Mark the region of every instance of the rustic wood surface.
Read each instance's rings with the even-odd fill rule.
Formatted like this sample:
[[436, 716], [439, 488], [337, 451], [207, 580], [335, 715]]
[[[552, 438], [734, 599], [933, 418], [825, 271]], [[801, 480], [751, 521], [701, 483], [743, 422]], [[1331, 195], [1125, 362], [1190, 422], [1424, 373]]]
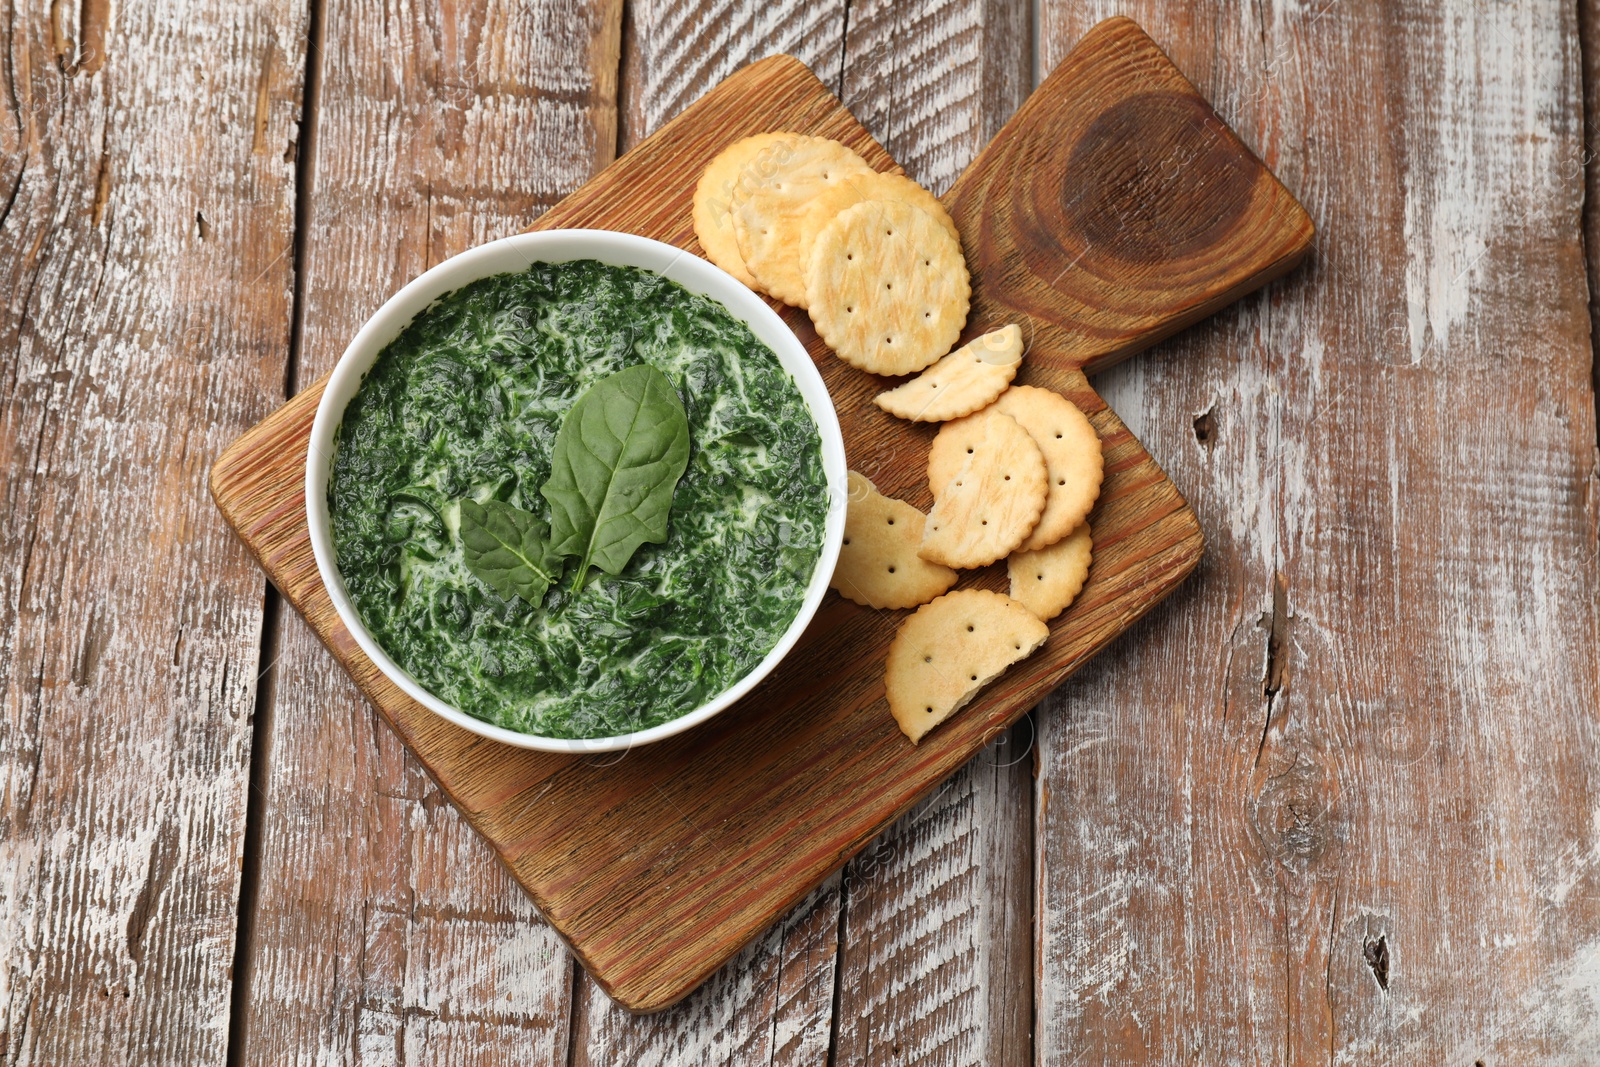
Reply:
[[[621, 14], [619, 148], [632, 145], [735, 67], [775, 50], [800, 54], [919, 178], [947, 183], [1005, 115], [1008, 80], [1047, 71], [1099, 17], [1132, 13], [1310, 208], [1323, 230], [1313, 265], [1096, 382], [1197, 507], [1210, 552], [1198, 577], [1040, 711], [1035, 829], [1039, 899], [989, 859], [1017, 825], [1010, 796], [952, 784], [683, 1005], [647, 1020], [627, 1017], [571, 972], [539, 921], [290, 610], [278, 613], [203, 499], [202, 473], [219, 446], [281, 399], [297, 317], [313, 336], [307, 220], [347, 212], [348, 241], [321, 277], [375, 308], [396, 255], [355, 238], [364, 227], [427, 246], [428, 213], [407, 177], [446, 167], [495, 237], [582, 181], [581, 142], [546, 143], [513, 173], [494, 152], [522, 132], [471, 125], [514, 87], [562, 108], [608, 73], [575, 41], [493, 86], [464, 78], [508, 31], [534, 42], [577, 24], [598, 43], [607, 27], [552, 3], [523, 31], [500, 5], [418, 5], [368, 14], [369, 39], [336, 38], [341, 62], [361, 65], [370, 113], [330, 133], [314, 92], [326, 27], [356, 25], [338, 4], [228, 10], [40, 1], [0, 16], [6, 89], [0, 108], [0, 436], [8, 517], [0, 539], [3, 819], [0, 823], [0, 1051], [9, 1062], [499, 1062], [519, 1051], [614, 1063], [832, 1062], [978, 1062], [973, 990], [993, 992], [992, 966], [1020, 993], [1039, 1061], [1581, 1063], [1600, 1058], [1593, 782], [1597, 651], [1592, 361], [1582, 259], [1583, 179], [1596, 180], [1581, 78], [1599, 68], [1595, 5], [1267, 3], [833, 3], [629, 0]], [[995, 949], [979, 894], [1034, 926], [1032, 950]], [[317, 202], [333, 150], [347, 151], [345, 205]], [[332, 328], [290, 382], [313, 379], [343, 344]], [[245, 858], [242, 957], [235, 957], [236, 861]], [[79, 646], [100, 672], [86, 689], [71, 684]], [[110, 623], [106, 645], [81, 640], [95, 606]], [[379, 163], [422, 123], [434, 139]], [[890, 922], [848, 923], [867, 901]], [[95, 539], [129, 549], [117, 560], [84, 547]], [[291, 698], [305, 736], [285, 735]]]
[[[680, 999], [919, 798], [930, 791], [1187, 575], [1200, 546], [1191, 515], [1155, 465], [1086, 385], [1079, 364], [1124, 355], [1293, 262], [1307, 247], [1311, 229], [1303, 211], [1211, 112], [1148, 38], [1127, 20], [1110, 20], [1085, 37], [945, 196], [969, 247], [974, 303], [969, 334], [1020, 319], [1033, 341], [1021, 379], [1065, 392], [1098, 423], [1108, 474], [1095, 513], [1095, 570], [1071, 610], [1054, 620], [1046, 649], [1006, 674], [935, 738], [912, 750], [891, 725], [880, 690], [883, 655], [900, 619], [829, 599], [799, 647], [751, 696], [704, 728], [651, 748], [648, 759], [589, 759], [511, 752], [443, 725], [393, 689], [351, 645], [310, 562], [300, 499], [305, 427], [322, 389], [314, 383], [218, 459], [211, 478], [218, 503], [273, 578], [515, 874], [590, 974], [612, 997], [635, 1011], [655, 1011]], [[586, 226], [626, 230], [694, 248], [687, 201], [700, 170], [724, 146], [757, 130], [794, 129], [837, 137], [882, 167], [890, 160], [805, 67], [779, 56], [741, 70], [539, 219], [535, 227]], [[828, 354], [798, 313], [789, 312], [834, 394], [851, 462], [893, 493], [924, 499], [927, 429], [887, 417], [869, 402], [881, 383]], [[1181, 180], [1161, 164], [1175, 154], [1188, 161]], [[1131, 158], [1120, 145], [1136, 130], [1142, 147]], [[1105, 308], [1093, 318], [1080, 309], [1097, 294]], [[1150, 196], [1176, 204], [1176, 210], [1151, 211]], [[1001, 575], [976, 572], [973, 581], [991, 585]]]

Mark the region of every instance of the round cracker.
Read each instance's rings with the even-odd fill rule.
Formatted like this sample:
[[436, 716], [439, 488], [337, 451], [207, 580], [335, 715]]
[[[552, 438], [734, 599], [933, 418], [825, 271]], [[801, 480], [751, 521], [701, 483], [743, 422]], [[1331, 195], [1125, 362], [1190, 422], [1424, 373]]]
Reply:
[[899, 375], [920, 371], [949, 351], [966, 323], [971, 289], [960, 243], [932, 215], [903, 201], [863, 201], [839, 213], [820, 231], [813, 245], [805, 276], [811, 318], [819, 334], [841, 359], [860, 369], [876, 374]]
[[882, 609], [901, 609], [919, 606], [947, 591], [959, 577], [955, 570], [921, 559], [917, 553], [924, 531], [925, 515], [907, 502], [882, 495], [868, 478], [853, 470], [848, 473], [848, 506], [843, 542], [831, 586], [847, 599], [864, 606]]
[[946, 421], [968, 415], [989, 405], [1003, 392], [1016, 375], [1022, 356], [1021, 329], [1013, 324], [982, 335], [945, 356], [914, 379], [875, 397], [874, 404], [891, 414], [907, 420], [927, 422]]
[[1103, 480], [1103, 457], [1100, 437], [1084, 413], [1075, 404], [1052, 390], [1029, 386], [1015, 386], [1005, 391], [994, 403], [994, 408], [1011, 416], [1030, 434], [1042, 450], [1049, 473], [1049, 496], [1039, 522], [1021, 547], [1025, 551], [1035, 551], [1056, 543], [1084, 522], [1097, 500]]
[[692, 207], [694, 229], [707, 258], [748, 286], [755, 287], [756, 283], [739, 250], [732, 220], [731, 207], [736, 189], [768, 178], [781, 166], [796, 135], [783, 132], [755, 134], [729, 145], [706, 166], [695, 188]]
[[[928, 517], [919, 555], [926, 560], [957, 568], [978, 568], [1006, 556], [1022, 544], [1038, 520], [1047, 499], [1045, 461], [1033, 439], [1013, 418], [991, 408], [944, 425], [930, 452], [930, 476], [936, 502]], [[941, 458], [941, 468], [949, 472], [948, 478], [932, 478], [934, 455], [959, 457], [954, 463]]]
[[1015, 552], [1007, 559], [1011, 597], [1021, 603], [1046, 623], [1061, 613], [1076, 599], [1086, 580], [1092, 561], [1092, 532], [1086, 521], [1065, 538], [1040, 550]]
[[808, 204], [800, 220], [798, 249], [802, 271], [809, 258], [810, 252], [820, 231], [840, 212], [860, 202], [869, 200], [900, 201], [919, 208], [937, 219], [951, 235], [959, 241], [959, 232], [953, 220], [937, 197], [908, 177], [869, 170], [865, 173], [851, 175], [819, 192]]
[[923, 606], [901, 625], [886, 654], [885, 687], [891, 713], [913, 744], [969, 701], [988, 683], [1014, 663], [1024, 659], [1048, 639], [1049, 629], [1021, 604], [998, 592], [972, 589], [953, 591]]
[[741, 256], [750, 273], [765, 292], [793, 306], [806, 307], [807, 297], [799, 256], [801, 220], [813, 199], [831, 186], [849, 177], [873, 173], [869, 165], [854, 151], [834, 140], [793, 134], [779, 167], [759, 180], [735, 186], [731, 203], [732, 225]]

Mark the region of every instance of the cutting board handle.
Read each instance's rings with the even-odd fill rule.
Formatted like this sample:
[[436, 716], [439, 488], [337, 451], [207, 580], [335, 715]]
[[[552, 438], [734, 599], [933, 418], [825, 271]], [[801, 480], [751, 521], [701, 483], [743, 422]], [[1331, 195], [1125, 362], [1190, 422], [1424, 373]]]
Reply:
[[1038, 372], [1101, 369], [1172, 334], [1293, 268], [1311, 248], [1315, 230], [1304, 208], [1222, 120], [1149, 36], [1128, 18], [1117, 17], [1093, 27], [943, 197], [962, 232], [964, 248], [975, 278], [971, 332], [1017, 320], [1033, 338], [1029, 359]]

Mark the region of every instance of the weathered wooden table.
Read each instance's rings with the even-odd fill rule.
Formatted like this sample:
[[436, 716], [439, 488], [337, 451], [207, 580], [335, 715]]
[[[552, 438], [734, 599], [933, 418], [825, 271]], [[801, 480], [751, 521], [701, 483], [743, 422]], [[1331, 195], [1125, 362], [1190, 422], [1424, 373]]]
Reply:
[[[295, 0], [235, 4], [32, 0], [0, 21], [0, 696], [0, 1057], [6, 1064], [657, 1063], [1395, 1062], [1489, 1065], [1600, 1060], [1600, 514], [1587, 247], [1599, 250], [1589, 132], [1600, 128], [1600, 2], [1310, 3], [806, 0], [538, 0], [391, 5]], [[525, 223], [736, 67], [776, 50], [802, 56], [923, 183], [942, 190], [1088, 25], [1119, 11], [1137, 17], [1311, 210], [1321, 234], [1311, 265], [1097, 382], [1200, 512], [1209, 554], [1187, 587], [676, 1010], [636, 1020], [600, 995], [295, 615], [285, 611], [205, 496], [205, 470], [222, 446], [326, 368], [384, 296], [435, 261]]]

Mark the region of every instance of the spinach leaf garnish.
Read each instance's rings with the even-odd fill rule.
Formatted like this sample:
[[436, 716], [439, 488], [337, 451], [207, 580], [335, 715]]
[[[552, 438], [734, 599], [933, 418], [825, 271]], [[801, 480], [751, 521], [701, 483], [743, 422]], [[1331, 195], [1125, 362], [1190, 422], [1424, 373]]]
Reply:
[[463, 558], [468, 569], [507, 601], [518, 596], [536, 608], [560, 569], [560, 553], [553, 551], [549, 542], [547, 525], [539, 516], [494, 498], [482, 505], [469, 498], [460, 500], [458, 532], [463, 546]]
[[591, 565], [616, 576], [643, 542], [664, 542], [674, 491], [688, 464], [689, 432], [685, 410], [671, 382], [656, 368], [640, 363], [600, 380], [588, 389], [567, 413], [554, 441], [551, 476], [539, 490], [552, 506], [552, 547], [562, 554], [580, 557], [573, 590], [580, 591]]

